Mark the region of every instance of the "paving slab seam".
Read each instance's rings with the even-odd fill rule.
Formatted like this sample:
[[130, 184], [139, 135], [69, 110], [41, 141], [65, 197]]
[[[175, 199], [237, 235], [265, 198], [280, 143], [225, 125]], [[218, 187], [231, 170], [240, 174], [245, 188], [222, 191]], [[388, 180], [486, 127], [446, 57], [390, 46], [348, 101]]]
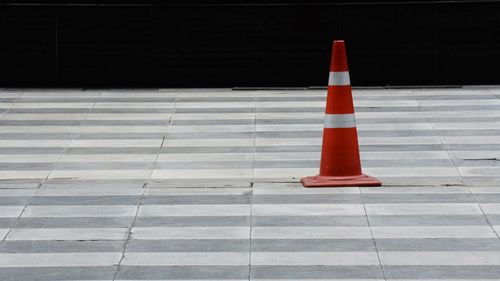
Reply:
[[491, 222], [485, 212], [479, 200], [474, 192], [473, 192], [468, 188], [469, 191], [475, 200], [486, 222], [489, 226], [498, 239], [500, 239], [500, 236]]
[[15, 229], [19, 221], [26, 209], [31, 203], [34, 200], [36, 193], [41, 188], [42, 184], [43, 183], [39, 183], [37, 186], [35, 191], [31, 197], [26, 202], [22, 210], [17, 217], [14, 223], [3, 237], [2, 241], [0, 241], [0, 247], [2, 246], [4, 242], [12, 231]]
[[[55, 168], [60, 164], [62, 159], [67, 153], [71, 147], [71, 143], [81, 135], [79, 133], [75, 133], [71, 135], [71, 136], [69, 145], [65, 146], [63, 150], [59, 155], [58, 159], [55, 161], [51, 169], [44, 180], [42, 184], [49, 180], [50, 177]], [[84, 125], [88, 118], [88, 117], [91, 113], [96, 105], [97, 102], [93, 102], [92, 107], [90, 107], [88, 111], [85, 113], [85, 117], [80, 122], [77, 126], [78, 127], [82, 127], [80, 126]], [[98, 99], [100, 99], [102, 95], [102, 93], [100, 93], [98, 97]], [[35, 194], [36, 196], [36, 191]]]
[[[370, 233], [371, 238], [372, 240], [373, 246], [376, 252], [377, 258], [379, 264], [379, 268], [380, 268], [382, 274], [383, 280], [387, 281], [388, 280], [383, 266], [379, 252], [377, 245], [376, 239], [375, 239], [372, 228], [369, 218], [365, 203], [363, 200], [363, 196], [361, 196], [362, 204], [364, 212], [364, 217], [365, 215], [366, 220]], [[359, 186], [358, 189], [360, 189]]]
[[124, 244], [122, 254], [118, 263], [116, 266], [116, 270], [113, 276], [113, 281], [115, 281], [120, 271], [121, 267], [121, 265], [125, 257], [127, 248], [130, 241], [131, 240], [132, 230], [136, 222], [140, 209], [143, 204], [145, 197], [147, 189], [147, 184], [149, 183], [144, 183], [143, 185], [143, 189], [140, 202], [137, 206], [134, 218], [128, 230], [127, 236]]
[[256, 114], [257, 106], [257, 92], [255, 92], [253, 97], [254, 101], [254, 114], [253, 118], [254, 122], [253, 133], [253, 143], [252, 166], [252, 176], [250, 184], [250, 200], [249, 205], [250, 203], [249, 224], [249, 239], [248, 258], [249, 256], [248, 265], [248, 280], [251, 281], [252, 277], [252, 239], [253, 217], [253, 188], [255, 180], [255, 169], [256, 147], [256, 142], [257, 136], [256, 132], [257, 124], [257, 112]]

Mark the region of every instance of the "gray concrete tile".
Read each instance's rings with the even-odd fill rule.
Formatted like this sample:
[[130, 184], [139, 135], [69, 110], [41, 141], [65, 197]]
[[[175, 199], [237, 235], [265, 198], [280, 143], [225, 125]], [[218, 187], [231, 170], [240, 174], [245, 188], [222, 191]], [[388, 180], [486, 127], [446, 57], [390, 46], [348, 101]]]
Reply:
[[127, 280], [133, 279], [140, 280], [159, 280], [168, 276], [169, 279], [248, 279], [249, 266], [241, 266], [236, 266], [121, 266], [116, 279]]
[[202, 227], [233, 226], [250, 226], [250, 220], [249, 216], [208, 216], [198, 217], [200, 216], [190, 217], [185, 216], [183, 217], [137, 217], [134, 225], [137, 227]]
[[378, 216], [369, 216], [370, 224], [373, 226], [441, 226], [484, 226], [488, 224], [482, 214], [470, 215], [400, 215]]
[[66, 280], [71, 280], [77, 277], [81, 280], [112, 280], [116, 269], [114, 266], [102, 266], [100, 267], [91, 266], [87, 267], [0, 267], [0, 275], [4, 281], [17, 281], [21, 280], [30, 281], [43, 281]]
[[252, 252], [374, 252], [375, 250], [374, 244], [372, 239], [252, 239]]
[[306, 266], [288, 265], [290, 266], [282, 265], [278, 266], [254, 265], [251, 270], [251, 279], [258, 279], [324, 279], [383, 279], [383, 276], [379, 266], [331, 266]]
[[449, 238], [415, 239], [410, 239], [376, 239], [377, 249], [380, 251], [439, 251], [447, 252], [468, 251], [500, 251], [500, 241], [496, 238]]
[[481, 279], [494, 279], [500, 276], [500, 267], [494, 265], [490, 266], [486, 265], [482, 266], [478, 265], [473, 266], [455, 265], [446, 265], [408, 266], [409, 265], [402, 266], [393, 265], [389, 266], [384, 266], [384, 272], [388, 278], [397, 279], [472, 279], [476, 280]]
[[182, 253], [191, 252], [248, 252], [250, 244], [250, 240], [240, 239], [229, 239], [207, 240], [200, 239], [192, 240], [179, 240], [171, 239], [169, 240], [131, 240], [127, 246], [127, 252], [138, 252], [142, 253], [157, 252], [184, 252]]
[[283, 227], [288, 226], [292, 227], [307, 226], [313, 227], [330, 226], [368, 226], [367, 223], [366, 218], [362, 216], [252, 216], [252, 225], [260, 227]]
[[[48, 217], [38, 217], [34, 218], [26, 217], [22, 217], [17, 221], [16, 228], [116, 228], [129, 227], [133, 224], [134, 216], [128, 217], [69, 217], [71, 218], [63, 217], [52, 218]], [[99, 209], [99, 206], [94, 207]]]
[[31, 206], [44, 205], [50, 206], [53, 205], [139, 205], [142, 196], [121, 196], [35, 196], [30, 203]]
[[122, 253], [125, 245], [125, 241], [4, 241], [0, 246], [0, 253], [73, 253], [82, 253], [93, 252], [97, 253], [116, 252]]
[[251, 199], [250, 195], [199, 195], [201, 196], [194, 195], [190, 195], [184, 196], [180, 195], [176, 196], [160, 196], [156, 195], [154, 196], [145, 196], [143, 200], [143, 205], [171, 205], [198, 204], [202, 205], [207, 204], [249, 204]]

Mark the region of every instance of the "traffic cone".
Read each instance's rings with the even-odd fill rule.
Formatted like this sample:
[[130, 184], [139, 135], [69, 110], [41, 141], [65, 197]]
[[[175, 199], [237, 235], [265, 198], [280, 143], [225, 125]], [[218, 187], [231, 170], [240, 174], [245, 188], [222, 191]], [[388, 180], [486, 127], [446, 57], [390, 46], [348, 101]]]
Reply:
[[306, 187], [334, 187], [357, 186], [380, 186], [381, 182], [375, 178], [362, 174], [360, 159], [355, 116], [345, 47], [344, 40], [337, 40], [333, 44], [328, 89], [323, 135], [322, 151], [319, 175], [310, 177], [302, 178], [301, 183]]

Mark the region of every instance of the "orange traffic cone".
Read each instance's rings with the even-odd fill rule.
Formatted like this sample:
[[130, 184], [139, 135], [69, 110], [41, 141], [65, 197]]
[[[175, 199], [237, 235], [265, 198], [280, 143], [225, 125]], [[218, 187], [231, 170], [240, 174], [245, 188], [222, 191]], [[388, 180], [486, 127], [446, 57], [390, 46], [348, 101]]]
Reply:
[[360, 159], [356, 125], [346, 53], [344, 41], [339, 39], [333, 43], [325, 116], [323, 135], [322, 151], [320, 169], [319, 175], [310, 177], [302, 178], [301, 183], [306, 187], [332, 187], [355, 186], [380, 186], [381, 182], [375, 178], [362, 174]]

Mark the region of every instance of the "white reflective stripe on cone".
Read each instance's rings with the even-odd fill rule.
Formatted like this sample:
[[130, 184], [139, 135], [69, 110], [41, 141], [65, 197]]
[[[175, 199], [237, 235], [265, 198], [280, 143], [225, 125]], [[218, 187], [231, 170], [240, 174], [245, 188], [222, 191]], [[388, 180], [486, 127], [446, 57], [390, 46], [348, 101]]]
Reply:
[[328, 85], [331, 86], [337, 86], [350, 85], [350, 78], [349, 73], [348, 71], [344, 71], [342, 72], [330, 72], [329, 75], [329, 80]]
[[325, 116], [324, 123], [324, 127], [327, 128], [355, 128], [356, 126], [355, 114], [326, 114]]

